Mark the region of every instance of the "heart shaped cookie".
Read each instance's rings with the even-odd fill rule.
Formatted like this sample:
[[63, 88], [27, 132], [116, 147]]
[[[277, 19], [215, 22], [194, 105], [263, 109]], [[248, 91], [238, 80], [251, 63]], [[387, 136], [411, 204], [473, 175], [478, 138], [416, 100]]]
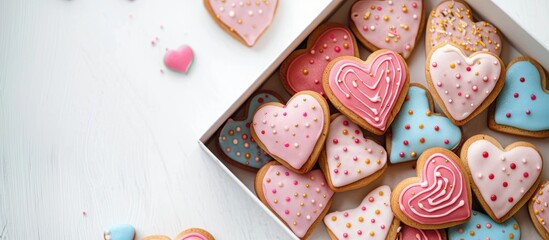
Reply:
[[235, 38], [249, 47], [252, 47], [267, 28], [269, 27], [273, 20], [278, 4], [278, 0], [270, 0], [246, 1], [204, 0], [205, 7], [217, 24]]
[[134, 240], [135, 238], [135, 230], [133, 226], [129, 224], [122, 224], [118, 225], [112, 226], [109, 229], [104, 232], [104, 236], [103, 236], [105, 240]]
[[468, 55], [484, 50], [486, 50], [500, 56], [503, 41], [499, 31], [491, 24], [483, 21], [479, 22], [474, 22], [472, 10], [466, 2], [461, 0], [446, 0], [439, 3], [431, 12], [427, 21], [426, 40], [426, 53], [430, 52], [430, 49], [440, 43], [454, 43]]
[[340, 56], [359, 56], [359, 51], [354, 37], [350, 30], [343, 25], [335, 23], [327, 23], [320, 26], [309, 36], [306, 49], [300, 49], [293, 52], [282, 64], [280, 68], [280, 78], [286, 90], [292, 94], [304, 90], [309, 90], [317, 92], [324, 96], [324, 91], [321, 84], [322, 78], [325, 68], [330, 61]]
[[487, 52], [477, 52], [468, 57], [456, 45], [450, 44], [442, 44], [433, 48], [427, 57], [426, 68], [427, 83], [437, 102], [441, 107], [445, 114], [453, 121], [455, 125], [462, 126], [481, 112], [493, 102], [501, 90], [505, 82], [505, 68], [502, 61], [497, 55]]
[[239, 167], [249, 170], [256, 171], [264, 165], [264, 164], [272, 159], [267, 153], [258, 146], [250, 131], [250, 126], [252, 122], [253, 114], [260, 105], [265, 103], [274, 102], [281, 103], [282, 99], [272, 92], [263, 90], [254, 95], [248, 102], [245, 108], [246, 110], [244, 117], [235, 119], [229, 118], [221, 130], [219, 134], [218, 142], [219, 148], [223, 154], [224, 158], [230, 163], [232, 163]]
[[325, 148], [320, 155], [319, 164], [325, 175], [330, 188], [336, 192], [346, 191], [356, 189], [367, 185], [381, 176], [387, 167], [387, 154], [384, 148], [374, 141], [363, 137], [363, 134], [360, 128], [343, 115], [339, 114], [335, 114], [331, 116], [331, 121]]
[[423, 230], [411, 227], [406, 225], [402, 225], [399, 229], [398, 233], [398, 237], [397, 240], [446, 240], [446, 234], [444, 230]]
[[391, 190], [389, 186], [385, 185], [377, 188], [369, 192], [358, 207], [340, 212], [340, 211], [330, 213], [324, 217], [324, 221], [327, 230], [331, 238], [334, 239], [395, 239], [397, 230], [400, 222], [394, 216], [391, 210], [390, 203]]
[[285, 166], [298, 173], [305, 173], [311, 170], [317, 160], [325, 140], [329, 125], [329, 109], [326, 101], [320, 94], [310, 91], [297, 92], [285, 105], [278, 103], [267, 103], [260, 106], [256, 111], [253, 117], [252, 128], [251, 132], [253, 137], [257, 142], [259, 146], [275, 159]]
[[395, 117], [403, 102], [409, 85], [409, 73], [408, 68], [404, 60], [398, 53], [387, 50], [378, 50], [370, 55], [365, 62], [358, 58], [346, 56], [338, 58], [329, 63], [323, 76], [323, 87], [329, 99], [334, 105], [339, 110], [353, 121], [363, 128], [377, 135], [383, 135]]
[[391, 203], [392, 209], [396, 216], [405, 224], [416, 228], [425, 229], [441, 229], [461, 224], [468, 221], [471, 213], [471, 209], [472, 197], [468, 178], [465, 171], [465, 167], [457, 155], [449, 150], [442, 148], [432, 148], [425, 151], [418, 160], [416, 170], [419, 177], [408, 178], [399, 183], [394, 190], [391, 199]]
[[460, 145], [462, 138], [462, 133], [461, 128], [456, 126], [447, 118], [441, 114], [434, 113], [433, 100], [428, 90], [420, 84], [412, 83], [408, 91], [405, 101], [391, 126], [391, 132], [386, 135], [386, 141], [391, 163], [400, 163], [415, 160], [427, 149], [435, 147], [442, 147], [450, 150], [454, 150]]
[[489, 216], [497, 222], [504, 222], [515, 214], [528, 200], [534, 193], [541, 180], [541, 175], [543, 168], [543, 160], [541, 155], [534, 145], [524, 142], [516, 142], [508, 146], [504, 149], [497, 140], [489, 136], [480, 134], [473, 136], [465, 142], [461, 152], [461, 157], [472, 179], [472, 188], [479, 201]]
[[191, 66], [194, 58], [194, 54], [191, 48], [187, 45], [183, 45], [177, 50], [168, 50], [165, 55], [164, 60], [164, 64], [169, 68], [176, 71], [183, 73], [187, 73]]
[[464, 224], [448, 229], [448, 236], [450, 240], [457, 239], [469, 240], [486, 239], [496, 239], [500, 240], [507, 239], [511, 240], [514, 239], [521, 239], [521, 234], [518, 222], [513, 217], [502, 223], [494, 222], [490, 217], [477, 211], [473, 211], [470, 221]]
[[523, 136], [543, 138], [549, 137], [549, 105], [549, 90], [547, 90], [547, 83], [544, 69], [534, 59], [527, 57], [520, 57], [513, 60], [508, 66], [506, 74], [506, 82], [494, 105], [489, 114], [489, 127], [494, 130], [507, 133]]
[[328, 211], [332, 202], [333, 191], [327, 185], [321, 170], [313, 170], [303, 175], [294, 173], [289, 169], [281, 165], [277, 162], [273, 161], [268, 163], [260, 169], [255, 179], [255, 189], [256, 193], [260, 199], [271, 211], [277, 215], [279, 219], [287, 225], [298, 238], [305, 239], [311, 234], [316, 226]]
[[549, 218], [549, 186], [549, 180], [547, 180], [541, 184], [535, 195], [533, 196], [528, 205], [529, 213], [532, 221], [539, 234], [545, 239], [549, 239], [549, 223], [547, 222]]
[[374, 51], [381, 49], [388, 49], [399, 53], [405, 58], [409, 57], [421, 35], [423, 28], [424, 20], [423, 13], [424, 5], [422, 0], [391, 0], [387, 1], [381, 0], [361, 0], [354, 3], [350, 11], [350, 24], [351, 28], [357, 37], [369, 50]]
[[[208, 231], [198, 228], [191, 228], [182, 232], [175, 237], [174, 240], [215, 240], [215, 239]], [[172, 240], [168, 237], [163, 235], [155, 235], [151, 236], [148, 236], [142, 239], [145, 240]]]

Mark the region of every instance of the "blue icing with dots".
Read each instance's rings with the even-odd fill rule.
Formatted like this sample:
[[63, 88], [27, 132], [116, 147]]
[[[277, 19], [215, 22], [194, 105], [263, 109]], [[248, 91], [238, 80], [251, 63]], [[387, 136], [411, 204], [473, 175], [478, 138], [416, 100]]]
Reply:
[[461, 141], [462, 135], [460, 128], [455, 125], [446, 117], [433, 114], [430, 107], [427, 95], [428, 93], [425, 89], [415, 86], [410, 86], [406, 99], [401, 108], [397, 116], [391, 126], [391, 136], [390, 162], [395, 163], [405, 162], [415, 160], [427, 149], [435, 147], [442, 147], [451, 150], [458, 146]]
[[109, 229], [105, 234], [105, 239], [116, 240], [133, 240], [135, 235], [135, 230], [133, 226], [128, 224], [119, 224], [121, 225], [116, 225], [109, 228]]
[[526, 60], [514, 63], [508, 69], [506, 75], [506, 81], [504, 86], [496, 101], [495, 116], [495, 122], [501, 125], [505, 125], [529, 131], [538, 131], [549, 130], [549, 94], [545, 93], [541, 84], [541, 77], [540, 73], [534, 64]]
[[262, 104], [272, 102], [281, 102], [278, 98], [268, 93], [258, 93], [250, 100], [248, 109], [246, 119], [241, 121], [237, 120], [229, 119], [221, 131], [218, 139], [219, 145], [223, 153], [229, 158], [241, 164], [254, 168], [261, 168], [266, 163], [272, 159], [266, 152], [262, 150], [252, 138], [250, 130], [250, 125], [252, 121], [253, 115], [257, 108]]
[[488, 239], [496, 240], [515, 239], [521, 239], [520, 228], [517, 222], [513, 217], [502, 223], [496, 223], [488, 216], [476, 211], [472, 211], [471, 219], [467, 223], [449, 228], [448, 231], [448, 240], [475, 240], [479, 239], [483, 240]]

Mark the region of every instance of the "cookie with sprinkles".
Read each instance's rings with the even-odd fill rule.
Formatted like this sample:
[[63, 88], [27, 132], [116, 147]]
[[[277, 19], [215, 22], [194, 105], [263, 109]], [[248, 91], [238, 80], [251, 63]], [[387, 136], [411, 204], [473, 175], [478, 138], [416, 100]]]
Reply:
[[421, 85], [416, 83], [412, 83], [408, 91], [405, 101], [391, 126], [391, 131], [386, 136], [386, 143], [390, 158], [391, 163], [401, 163], [415, 160], [427, 149], [435, 147], [442, 147], [450, 150], [454, 150], [458, 148], [462, 140], [462, 131], [460, 127], [454, 125], [446, 116], [434, 112], [434, 105], [432, 97], [429, 91]]
[[265, 103], [274, 102], [280, 103], [282, 100], [277, 94], [271, 91], [262, 90], [250, 98], [244, 108], [245, 110], [244, 116], [241, 117], [229, 118], [219, 133], [218, 141], [217, 142], [219, 150], [224, 160], [236, 166], [247, 170], [256, 171], [273, 158], [259, 147], [252, 135], [250, 130], [253, 114], [260, 105]]
[[337, 23], [325, 23], [316, 28], [307, 39], [307, 48], [297, 50], [290, 54], [282, 64], [280, 68], [280, 78], [283, 85], [288, 92], [292, 94], [304, 90], [311, 90], [324, 95], [324, 91], [322, 87], [322, 76], [326, 67], [330, 61], [340, 56], [352, 56], [359, 57], [359, 50], [354, 36], [350, 30], [345, 26]]
[[278, 4], [278, 0], [258, 0], [254, 1], [248, 0], [204, 0], [204, 5], [208, 12], [218, 25], [232, 36], [247, 46], [252, 47], [271, 24], [274, 18]]
[[[197, 228], [191, 228], [185, 230], [179, 234], [173, 239], [176, 240], [215, 240], [215, 239], [212, 234], [207, 231], [203, 229]], [[142, 239], [145, 240], [170, 240], [172, 239], [168, 237], [163, 235], [151, 235], [153, 236], [148, 236]]]
[[492, 130], [516, 135], [539, 138], [545, 138], [549, 137], [549, 100], [549, 93], [545, 71], [537, 61], [528, 57], [523, 56], [515, 59], [510, 62], [506, 73], [506, 82], [495, 103], [490, 109], [488, 121], [488, 125]]
[[441, 2], [430, 12], [426, 29], [426, 52], [429, 53], [431, 48], [441, 43], [454, 43], [468, 55], [485, 50], [487, 50], [499, 56], [502, 48], [503, 38], [497, 28], [491, 24], [483, 21], [475, 22], [471, 8], [464, 0], [447, 0]]
[[549, 203], [549, 180], [547, 180], [541, 184], [539, 188], [529, 202], [528, 206], [530, 217], [534, 225], [540, 236], [544, 239], [549, 239], [549, 221]]
[[328, 233], [333, 240], [342, 239], [369, 239], [376, 240], [395, 239], [400, 222], [394, 215], [391, 209], [390, 203], [391, 190], [389, 186], [385, 185], [377, 188], [368, 193], [358, 207], [342, 211], [338, 211], [330, 213], [324, 217], [324, 222]]
[[367, 47], [370, 51], [375, 51], [381, 49], [387, 49], [400, 53], [405, 59], [410, 56], [416, 44], [421, 37], [421, 33], [425, 22], [424, 13], [425, 5], [423, 0], [358, 0], [352, 6], [350, 12], [350, 26], [353, 31], [361, 43]]
[[479, 134], [470, 138], [465, 142], [461, 151], [461, 158], [466, 167], [469, 177], [471, 178], [472, 188], [478, 200], [488, 215], [495, 221], [500, 223], [504, 222], [513, 216], [530, 198], [535, 192], [540, 182], [543, 169], [543, 159], [538, 149], [532, 144], [525, 142], [516, 142], [504, 148], [501, 145], [496, 139], [486, 135]]
[[317, 169], [304, 174], [297, 174], [275, 161], [268, 163], [258, 171], [255, 180], [255, 191], [260, 200], [300, 239], [307, 239], [321, 220], [325, 216], [331, 205], [334, 192], [329, 188], [321, 171]]
[[495, 222], [488, 216], [473, 210], [470, 222], [457, 226], [448, 229], [448, 236], [449, 240], [475, 240], [479, 239], [494, 240], [517, 240], [521, 239], [521, 231], [518, 223], [513, 217], [501, 223]]
[[387, 153], [383, 147], [373, 140], [365, 138], [361, 129], [344, 115], [338, 113], [331, 116], [331, 122], [325, 147], [320, 156], [319, 164], [326, 178], [330, 188], [336, 192], [348, 191], [366, 186], [381, 176], [387, 168]]
[[424, 230], [415, 228], [405, 225], [401, 225], [401, 226], [398, 231], [398, 236], [397, 240], [446, 240], [446, 232], [443, 230]]

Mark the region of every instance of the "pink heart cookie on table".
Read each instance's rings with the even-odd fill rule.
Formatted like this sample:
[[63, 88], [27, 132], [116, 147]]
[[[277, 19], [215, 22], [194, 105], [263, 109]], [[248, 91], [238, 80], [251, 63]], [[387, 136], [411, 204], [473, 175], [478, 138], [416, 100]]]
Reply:
[[279, 163], [272, 161], [261, 168], [256, 176], [254, 185], [256, 193], [262, 202], [286, 224], [294, 233], [299, 239], [306, 239], [313, 231], [316, 226], [328, 211], [332, 202], [333, 191], [327, 185], [321, 170], [313, 170], [308, 173], [302, 175], [293, 172]]
[[311, 91], [302, 91], [297, 93], [284, 105], [272, 102], [261, 105], [254, 114], [251, 127], [252, 136], [260, 147], [276, 160], [293, 171], [302, 174], [310, 171], [315, 164], [317, 160], [324, 143], [329, 126], [329, 109], [326, 100], [318, 93]]
[[288, 92], [292, 94], [304, 90], [311, 90], [324, 95], [324, 91], [322, 87], [322, 76], [326, 67], [330, 61], [340, 56], [352, 56], [359, 57], [359, 52], [355, 38], [349, 29], [343, 25], [335, 23], [325, 23], [313, 31], [308, 39], [306, 49], [300, 49], [293, 52], [282, 64], [280, 70], [280, 78], [283, 85]]
[[[215, 240], [215, 238], [207, 231], [203, 229], [197, 228], [191, 228], [185, 230], [179, 234], [173, 239], [176, 240]], [[151, 235], [153, 236], [148, 236], [142, 239], [145, 240], [170, 240], [172, 239], [168, 237], [163, 235]]]
[[470, 218], [472, 206], [472, 197], [469, 180], [465, 170], [466, 168], [461, 161], [459, 157], [449, 150], [442, 148], [432, 148], [425, 151], [418, 160], [416, 170], [419, 177], [408, 178], [400, 182], [395, 188], [391, 197], [391, 203], [392, 209], [396, 216], [406, 225], [421, 229], [440, 229], [458, 225], [467, 222]]
[[364, 44], [369, 50], [374, 51], [381, 49], [388, 49], [399, 53], [405, 58], [409, 57], [421, 35], [423, 29], [424, 19], [423, 15], [424, 9], [424, 5], [422, 0], [361, 0], [354, 3], [350, 11], [350, 25], [360, 42]]
[[165, 55], [164, 60], [164, 64], [169, 68], [176, 71], [183, 73], [187, 73], [192, 65], [194, 58], [194, 54], [191, 48], [186, 45], [182, 45], [179, 49], [175, 50], [168, 50]]
[[535, 146], [526, 142], [516, 142], [504, 148], [500, 144], [496, 139], [486, 135], [480, 134], [469, 138], [464, 144], [461, 153], [461, 158], [466, 165], [470, 176], [472, 180], [472, 189], [480, 203], [488, 215], [495, 221], [499, 223], [504, 222], [513, 216], [530, 198], [535, 192], [541, 180], [541, 175], [543, 168], [543, 160], [541, 155]]
[[549, 187], [549, 180], [547, 180], [541, 184], [539, 188], [535, 194], [529, 202], [528, 206], [530, 217], [536, 229], [540, 235], [545, 239], [549, 239]]
[[366, 61], [353, 57], [346, 56], [338, 58], [329, 63], [323, 76], [323, 87], [329, 99], [338, 110], [360, 126], [368, 131], [377, 135], [383, 135], [391, 124], [405, 99], [409, 84], [409, 72], [405, 61], [398, 53], [388, 50], [378, 50], [370, 55]]
[[381, 176], [387, 168], [387, 153], [383, 147], [374, 141], [363, 137], [363, 131], [345, 116], [340, 114], [335, 114], [331, 116], [331, 121], [325, 148], [320, 155], [319, 164], [324, 173], [330, 188], [336, 192], [348, 191], [366, 186]]
[[426, 74], [428, 86], [436, 100], [444, 112], [455, 125], [459, 126], [463, 125], [487, 108], [495, 99], [504, 86], [505, 80], [505, 67], [501, 59], [495, 54], [488, 52], [477, 52], [469, 56], [464, 55], [463, 51], [455, 45], [451, 44], [441, 44], [433, 48], [429, 54], [426, 61]]
[[269, 27], [272, 22], [276, 12], [278, 4], [278, 0], [245, 1], [244, 0], [236, 1], [214, 0], [204, 0], [204, 4], [207, 10], [218, 25], [235, 38], [249, 47], [254, 46], [257, 41], [264, 32]]
[[399, 229], [398, 236], [397, 240], [446, 240], [446, 232], [443, 230], [423, 230], [411, 227], [406, 225], [402, 225]]
[[399, 223], [398, 219], [394, 218], [394, 215], [391, 210], [390, 203], [391, 190], [389, 186], [385, 185], [377, 188], [368, 193], [359, 206], [353, 209], [329, 213], [324, 219], [327, 231], [332, 239], [347, 239], [351, 240], [356, 239], [395, 239]]

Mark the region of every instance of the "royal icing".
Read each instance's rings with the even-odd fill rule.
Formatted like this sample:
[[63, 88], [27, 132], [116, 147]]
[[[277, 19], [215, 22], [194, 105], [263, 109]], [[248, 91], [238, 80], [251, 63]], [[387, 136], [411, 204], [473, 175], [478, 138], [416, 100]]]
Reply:
[[192, 50], [189, 46], [185, 45], [176, 50], [167, 50], [164, 59], [164, 64], [169, 68], [176, 71], [183, 73], [187, 73], [193, 63], [194, 55]]
[[541, 75], [536, 66], [527, 60], [516, 62], [510, 66], [506, 73], [506, 81], [504, 86], [496, 101], [495, 114], [495, 123], [510, 126], [531, 131], [540, 131], [549, 130], [549, 95], [545, 92], [540, 83], [546, 79], [541, 79]]
[[355, 2], [351, 9], [351, 19], [359, 34], [370, 43], [379, 49], [387, 49], [395, 51], [402, 54], [405, 59], [410, 55], [415, 45], [422, 18], [423, 5], [422, 0], [391, 0], [387, 1], [375, 0], [363, 0]]
[[399, 231], [398, 240], [443, 240], [440, 230], [423, 230], [414, 228], [403, 224]]
[[356, 51], [356, 47], [354, 43], [354, 38], [348, 29], [343, 26], [335, 26], [326, 29], [318, 36], [313, 45], [304, 52], [293, 59], [289, 64], [285, 76], [287, 84], [295, 93], [304, 90], [311, 90], [324, 95], [324, 91], [321, 83], [323, 74], [326, 67], [330, 61], [340, 56], [354, 56]]
[[457, 147], [461, 141], [462, 135], [460, 128], [456, 126], [446, 117], [433, 115], [429, 102], [426, 90], [420, 87], [411, 86], [408, 91], [407, 96], [397, 116], [391, 126], [391, 138], [390, 161], [393, 163], [399, 163], [417, 159], [426, 149], [437, 147], [442, 147], [451, 150]]
[[183, 236], [179, 239], [176, 240], [208, 240], [208, 238], [201, 234], [197, 233], [190, 233]]
[[425, 162], [421, 177], [421, 182], [405, 187], [400, 194], [399, 199], [399, 205], [400, 209], [407, 217], [416, 222], [422, 224], [436, 225], [465, 220], [469, 218], [470, 214], [470, 206], [468, 192], [468, 186], [459, 166], [455, 163], [453, 159], [441, 153], [436, 153], [428, 157]]
[[543, 161], [539, 153], [534, 148], [525, 146], [519, 146], [507, 151], [503, 151], [489, 141], [485, 140], [477, 140], [468, 147], [467, 154], [467, 160], [473, 181], [479, 190], [485, 202], [497, 218], [501, 218], [509, 212], [524, 196], [536, 182], [538, 177], [541, 173]]
[[248, 46], [253, 46], [261, 35], [268, 27], [272, 21], [277, 8], [278, 0], [261, 0], [255, 1], [233, 0], [207, 0], [217, 20], [222, 22], [230, 31], [236, 34], [245, 41]]
[[448, 231], [448, 236], [449, 240], [478, 240], [476, 239], [497, 240], [513, 239], [517, 240], [522, 238], [521, 237], [519, 225], [515, 219], [511, 218], [503, 223], [498, 223], [494, 221], [488, 216], [476, 211], [472, 211], [472, 215], [470, 221], [464, 224], [449, 228]]
[[375, 189], [368, 194], [357, 208], [347, 210], [340, 212], [339, 211], [331, 213], [325, 216], [324, 221], [327, 228], [339, 239], [362, 239], [385, 240], [388, 234], [393, 221], [394, 216], [390, 206], [390, 199], [391, 191], [390, 187], [385, 185]]
[[316, 93], [299, 92], [285, 105], [281, 106], [269, 105], [262, 105], [256, 112], [253, 117], [253, 129], [261, 142], [265, 145], [269, 153], [274, 155], [285, 161], [294, 168], [299, 169], [307, 162], [324, 129], [325, 115], [323, 106], [316, 98], [311, 95]]
[[262, 180], [262, 189], [267, 202], [270, 207], [290, 228], [299, 238], [303, 237], [308, 231], [311, 226], [322, 213], [333, 195], [333, 191], [327, 186], [324, 176], [320, 170], [312, 170], [311, 172], [301, 175], [293, 172], [281, 165], [273, 165], [269, 167]]
[[501, 53], [501, 40], [497, 29], [489, 23], [485, 22], [473, 22], [472, 11], [463, 2], [451, 0], [440, 3], [437, 8], [431, 11], [429, 26], [426, 33], [428, 44], [429, 42], [432, 47], [440, 43], [453, 43], [457, 45], [469, 55], [469, 54], [486, 49], [498, 55]]
[[452, 45], [446, 45], [436, 49], [431, 55], [429, 63], [430, 78], [436, 92], [442, 100], [447, 111], [453, 119], [459, 121], [465, 119], [481, 105], [492, 92], [497, 84], [502, 70], [502, 67], [498, 58], [488, 53], [478, 53], [471, 57], [464, 56], [460, 49]]
[[111, 227], [107, 230], [104, 233], [104, 239], [107, 240], [133, 240], [135, 236], [135, 230], [133, 226], [128, 224], [119, 224], [121, 225], [116, 225]]
[[260, 93], [250, 98], [246, 119], [240, 121], [229, 119], [221, 131], [218, 139], [220, 148], [227, 157], [241, 164], [254, 168], [259, 168], [272, 159], [265, 151], [260, 148], [252, 137], [250, 130], [250, 125], [252, 121], [253, 114], [258, 107], [263, 103], [276, 102], [281, 102], [278, 98], [268, 93]]
[[338, 115], [330, 124], [330, 128], [326, 143], [326, 150], [328, 169], [332, 185], [336, 187], [341, 187], [352, 183], [369, 176], [383, 168], [387, 162], [387, 154], [384, 148], [375, 142], [371, 140], [364, 138], [362, 132], [359, 127], [343, 115]]
[[368, 59], [368, 63], [362, 63], [355, 60], [343, 59], [336, 62], [332, 67], [329, 74], [328, 82], [330, 90], [337, 100], [344, 106], [364, 120], [373, 127], [382, 131], [386, 131], [388, 118], [393, 110], [407, 80], [406, 64], [395, 52], [389, 51], [382, 52], [373, 59]]
[[546, 187], [546, 183], [540, 185], [540, 187], [532, 199], [532, 206], [535, 216], [536, 221], [545, 229], [545, 231], [549, 233], [549, 224], [546, 219], [549, 219], [549, 187]]

